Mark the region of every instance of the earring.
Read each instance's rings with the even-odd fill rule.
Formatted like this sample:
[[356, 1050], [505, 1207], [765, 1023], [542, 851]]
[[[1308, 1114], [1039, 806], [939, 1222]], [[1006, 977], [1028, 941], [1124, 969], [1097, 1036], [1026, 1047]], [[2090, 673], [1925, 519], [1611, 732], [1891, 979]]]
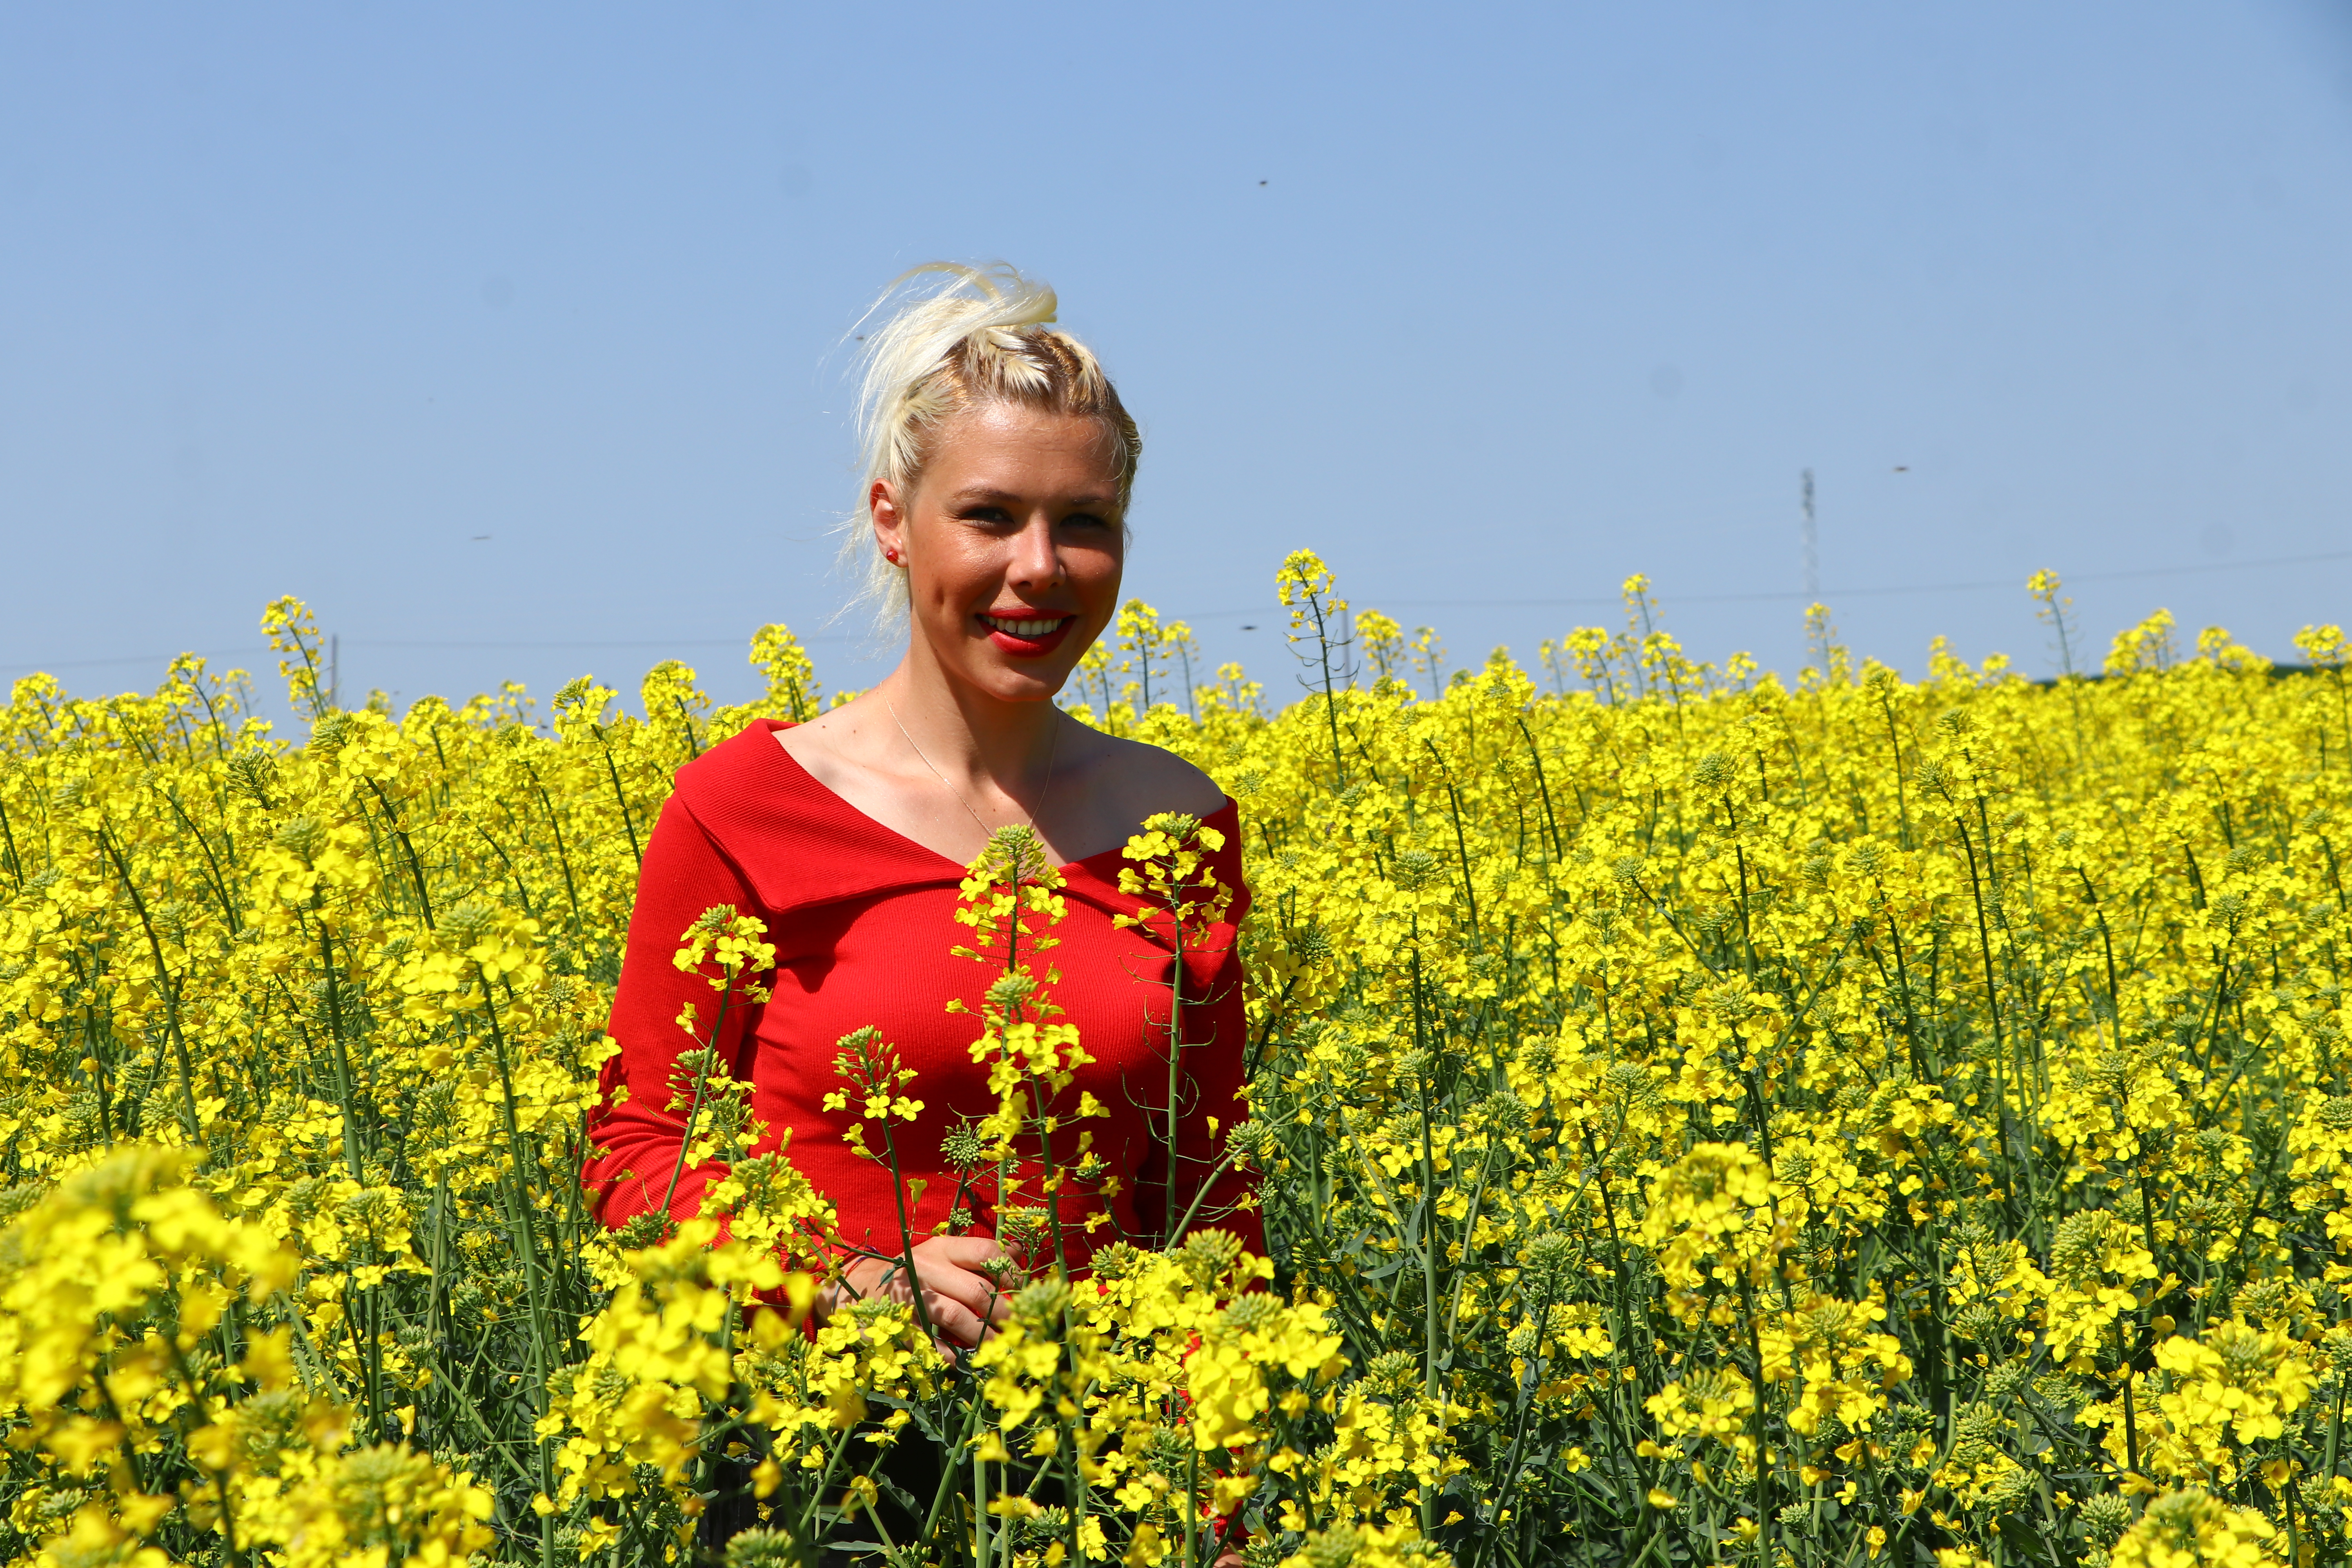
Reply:
[[901, 561], [900, 553], [896, 548], [886, 551], [886, 558], [889, 563], [895, 566], [900, 564]]

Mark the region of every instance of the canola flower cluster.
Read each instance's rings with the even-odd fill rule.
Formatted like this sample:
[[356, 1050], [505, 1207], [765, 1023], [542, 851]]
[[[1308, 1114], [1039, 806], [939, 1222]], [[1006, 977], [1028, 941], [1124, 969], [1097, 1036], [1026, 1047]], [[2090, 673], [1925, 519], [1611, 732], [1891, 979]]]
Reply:
[[[973, 867], [950, 946], [972, 958], [971, 1032], [1000, 1105], [946, 1153], [959, 1170], [1025, 1173], [1012, 1318], [974, 1353], [942, 1355], [915, 1300], [810, 1310], [846, 1258], [837, 1224], [708, 1047], [724, 1009], [757, 1000], [772, 952], [749, 912], [714, 908], [678, 941], [712, 997], [681, 1017], [673, 1099], [691, 1163], [729, 1161], [699, 1218], [602, 1229], [577, 1179], [640, 851], [675, 768], [762, 713], [804, 718], [825, 700], [805, 652], [779, 626], [754, 641], [765, 700], [716, 710], [675, 663], [647, 675], [635, 717], [583, 679], [538, 717], [526, 694], [339, 710], [320, 687], [316, 629], [292, 600], [268, 613], [303, 740], [256, 720], [242, 679], [183, 658], [153, 695], [79, 700], [35, 676], [0, 710], [0, 1557], [50, 1565], [530, 1563], [1201, 1564], [1235, 1554], [1253, 1568], [1570, 1563], [2277, 1565], [2351, 1561], [2352, 1459], [2342, 1442], [2352, 1343], [2352, 1106], [2341, 963], [2351, 956], [2352, 706], [2341, 630], [2309, 628], [2283, 672], [2213, 630], [2183, 651], [2162, 614], [2119, 637], [2094, 679], [2054, 577], [2032, 582], [2067, 672], [2045, 684], [1936, 650], [1921, 682], [1850, 656], [1817, 608], [1812, 662], [1796, 681], [1686, 658], [1635, 578], [1626, 624], [1448, 674], [1435, 636], [1349, 606], [1304, 552], [1280, 575], [1304, 696], [1278, 706], [1234, 666], [1196, 681], [1190, 634], [1131, 605], [1066, 699], [1084, 720], [1184, 753], [1240, 800], [1248, 873], [1249, 1100], [1215, 1157], [1256, 1170], [1268, 1258], [1198, 1214], [1160, 1215], [1170, 1247], [1104, 1247], [1077, 1276], [1056, 1267], [1057, 1194], [1104, 1179], [1074, 1084], [1087, 1047], [1053, 1005], [1056, 877], [1032, 839], [1003, 835]], [[1172, 951], [1205, 940], [1224, 902], [1201, 823], [1156, 817], [1128, 847], [1135, 921]], [[923, 1093], [877, 1028], [845, 1038], [838, 1066], [866, 1155], [893, 1163]]]

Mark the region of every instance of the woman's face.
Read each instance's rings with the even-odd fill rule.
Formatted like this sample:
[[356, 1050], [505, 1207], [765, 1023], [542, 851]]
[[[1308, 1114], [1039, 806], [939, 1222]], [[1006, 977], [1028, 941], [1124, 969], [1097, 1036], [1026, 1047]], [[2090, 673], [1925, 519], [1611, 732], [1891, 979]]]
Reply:
[[876, 533], [885, 551], [897, 550], [908, 570], [912, 632], [948, 674], [1003, 700], [1039, 700], [1052, 697], [1115, 613], [1123, 565], [1123, 532], [1118, 509], [1118, 473], [1108, 435], [1096, 420], [992, 402], [944, 423], [911, 493], [899, 496], [887, 479], [875, 481], [868, 498]]

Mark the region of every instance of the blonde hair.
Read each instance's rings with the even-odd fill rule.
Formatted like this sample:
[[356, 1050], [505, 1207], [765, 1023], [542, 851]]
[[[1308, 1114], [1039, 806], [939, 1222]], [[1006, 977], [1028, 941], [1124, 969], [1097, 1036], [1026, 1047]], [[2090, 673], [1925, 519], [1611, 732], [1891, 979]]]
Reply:
[[[864, 338], [856, 419], [863, 467], [858, 506], [843, 525], [842, 564], [859, 584], [859, 598], [874, 605], [886, 621], [905, 609], [908, 595], [905, 569], [887, 561], [872, 533], [870, 499], [875, 480], [885, 479], [904, 498], [919, 478], [940, 426], [952, 416], [992, 401], [1097, 420], [1109, 437], [1118, 470], [1118, 505], [1124, 519], [1139, 458], [1139, 432], [1093, 354], [1072, 335], [1050, 328], [1058, 306], [1054, 289], [1002, 264], [984, 269], [939, 261], [913, 268], [893, 280], [859, 324], [887, 310], [886, 320]], [[929, 290], [904, 290], [911, 279], [942, 274], [945, 281]]]

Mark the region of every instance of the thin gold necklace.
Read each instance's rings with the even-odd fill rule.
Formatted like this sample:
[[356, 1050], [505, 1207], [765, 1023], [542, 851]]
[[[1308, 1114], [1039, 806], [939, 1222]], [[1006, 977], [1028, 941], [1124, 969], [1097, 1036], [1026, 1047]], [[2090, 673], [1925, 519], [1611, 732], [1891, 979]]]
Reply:
[[[942, 786], [968, 813], [985, 837], [992, 837], [995, 832], [964, 796], [943, 775], [908, 731], [887, 696], [881, 694], [887, 710], [910, 748]], [[1037, 807], [1029, 811], [1029, 827], [1035, 833], [1037, 816], [1050, 792], [1057, 754], [1060, 714], [1056, 708], [1055, 724], [1049, 738], [1048, 762], [1044, 784], [1037, 798]]]

